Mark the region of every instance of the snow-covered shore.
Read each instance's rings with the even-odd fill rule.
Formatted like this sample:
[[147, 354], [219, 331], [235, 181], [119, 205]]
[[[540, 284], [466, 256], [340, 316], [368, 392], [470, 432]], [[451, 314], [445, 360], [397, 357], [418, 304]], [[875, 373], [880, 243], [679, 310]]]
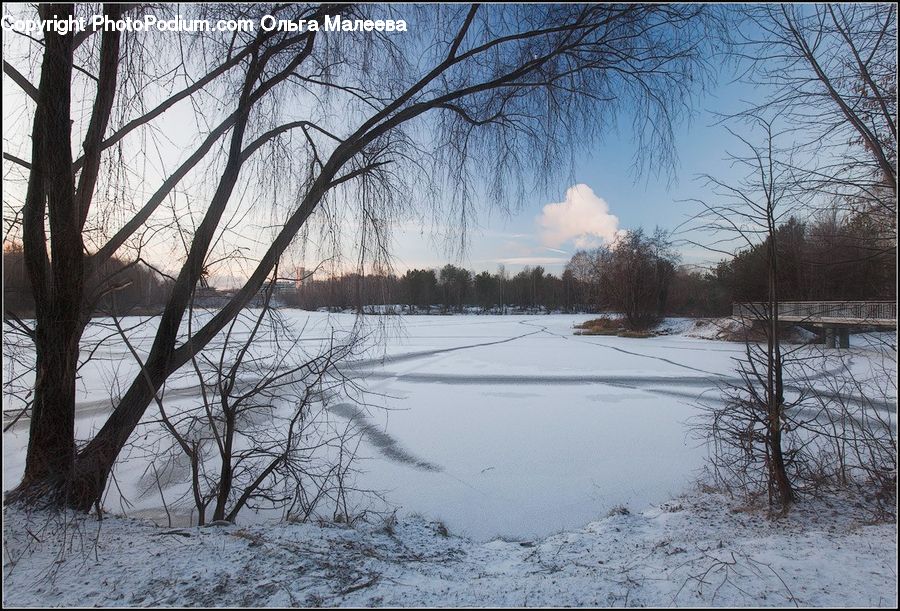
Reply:
[[483, 606], [701, 606], [894, 606], [897, 600], [897, 524], [872, 522], [871, 516], [849, 499], [803, 501], [787, 518], [774, 519], [718, 494], [699, 492], [639, 513], [616, 512], [584, 527], [531, 541], [494, 540], [481, 543], [449, 534], [439, 524], [417, 517], [351, 527], [339, 525], [285, 524], [170, 529], [120, 517], [81, 517], [65, 523], [40, 512], [29, 515], [7, 507], [4, 528], [4, 605], [25, 606], [240, 606]]

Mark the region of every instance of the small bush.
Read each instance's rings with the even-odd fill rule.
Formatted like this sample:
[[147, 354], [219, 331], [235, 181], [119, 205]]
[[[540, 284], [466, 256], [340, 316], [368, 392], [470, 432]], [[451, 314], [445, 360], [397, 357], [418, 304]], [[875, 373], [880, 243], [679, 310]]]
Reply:
[[622, 330], [621, 320], [603, 317], [589, 320], [574, 327], [579, 330], [574, 334], [579, 335], [615, 335]]
[[446, 538], [449, 537], [449, 531], [445, 524], [441, 521], [433, 521], [431, 525], [435, 533], [442, 537]]
[[396, 532], [396, 528], [398, 521], [396, 515], [396, 510], [389, 515], [385, 516], [383, 523], [380, 529], [381, 532], [390, 536], [395, 536]]

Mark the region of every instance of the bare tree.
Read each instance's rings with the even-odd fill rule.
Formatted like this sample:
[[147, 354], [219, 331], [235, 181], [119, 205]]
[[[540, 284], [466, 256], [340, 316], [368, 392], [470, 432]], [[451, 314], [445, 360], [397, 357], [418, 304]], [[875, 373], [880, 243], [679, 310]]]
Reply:
[[747, 110], [748, 117], [764, 112], [780, 112], [792, 126], [798, 154], [797, 180], [820, 195], [820, 205], [838, 203], [846, 210], [864, 210], [876, 213], [890, 231], [875, 237], [879, 251], [896, 248], [897, 150], [897, 8], [887, 2], [862, 5], [822, 4], [793, 5], [779, 4], [746, 6], [743, 10], [748, 26], [735, 52], [742, 62], [748, 62], [748, 80], [774, 92], [760, 105]]
[[[349, 490], [346, 474], [355, 452], [346, 447], [358, 443], [359, 433], [352, 425], [334, 424], [328, 413], [329, 402], [359, 395], [357, 385], [342, 373], [342, 363], [349, 365], [363, 338], [357, 329], [334, 332], [317, 353], [300, 349], [303, 329], [297, 329], [270, 307], [275, 284], [269, 281], [260, 308], [240, 314], [218, 338], [192, 358], [191, 369], [201, 396], [189, 404], [165, 404], [165, 395], [155, 396], [160, 426], [141, 440], [154, 472], [153, 483], [162, 495], [164, 507], [183, 507], [186, 497], [192, 502], [200, 526], [209, 520], [234, 522], [242, 509], [283, 509], [289, 518], [309, 519], [327, 500], [335, 513], [345, 516]], [[121, 339], [142, 368], [141, 357], [114, 317]], [[188, 492], [167, 501], [165, 488], [177, 490], [182, 480], [189, 483]]]
[[[404, 207], [442, 189], [445, 209], [462, 221], [470, 214], [474, 180], [485, 177], [496, 200], [507, 201], [509, 179], [530, 170], [539, 185], [554, 177], [560, 161], [586, 146], [619, 111], [627, 110], [644, 145], [641, 159], [655, 165], [672, 159], [672, 126], [689, 108], [691, 94], [704, 77], [704, 46], [710, 42], [707, 7], [682, 5], [472, 6], [410, 8], [416, 32], [406, 36], [362, 29], [325, 35], [315, 30], [184, 33], [175, 39], [109, 31], [45, 32], [43, 39], [27, 42], [43, 52], [37, 85], [11, 64], [3, 68], [33, 102], [31, 158], [6, 157], [29, 178], [20, 217], [26, 263], [37, 306], [34, 334], [37, 366], [26, 473], [12, 498], [89, 508], [100, 499], [116, 457], [169, 376], [187, 364], [249, 304], [294, 241], [319, 227], [326, 239], [341, 225], [342, 208], [356, 211], [359, 260], [387, 261], [386, 230]], [[130, 381], [105, 424], [85, 446], [75, 449], [75, 373], [80, 340], [92, 308], [84, 293], [85, 282], [102, 264], [145, 232], [160, 231], [160, 214], [167, 209], [190, 224], [184, 253], [142, 371]], [[246, 280], [226, 305], [186, 337], [181, 333], [190, 315], [191, 296], [206, 271], [221, 255], [223, 240], [243, 222], [250, 201], [270, 201], [271, 218], [258, 254], [247, 260]], [[341, 12], [343, 19], [398, 18], [393, 7], [203, 5], [190, 16], [258, 20], [267, 13], [286, 20], [318, 20]], [[144, 148], [136, 138], [176, 137], [165, 121], [175, 106], [191, 109], [197, 137], [186, 142], [183, 160], [171, 169], [159, 147]], [[156, 154], [161, 161], [160, 184], [145, 201], [112, 223], [123, 199], [142, 196], [151, 177], [139, 169]], [[82, 155], [73, 159], [73, 108], [88, 108], [75, 130], [83, 133]], [[141, 6], [103, 5], [110, 19], [151, 10]], [[77, 11], [72, 5], [40, 5], [40, 15], [64, 18]], [[129, 177], [142, 176], [142, 189], [125, 189]], [[159, 75], [147, 74], [144, 65], [159, 66]], [[189, 177], [203, 189], [186, 189]], [[272, 189], [273, 175], [285, 180]]]
[[[725, 248], [752, 247], [759, 242], [765, 244], [766, 299], [750, 306], [749, 319], [761, 321], [765, 342], [757, 344], [749, 335], [745, 342], [745, 357], [737, 363], [741, 384], [726, 385], [723, 390], [726, 400], [724, 407], [710, 410], [709, 434], [713, 451], [712, 459], [714, 468], [742, 480], [743, 485], [762, 483], [767, 491], [769, 503], [787, 510], [795, 499], [795, 493], [788, 475], [788, 466], [782, 439], [787, 427], [787, 412], [796, 404], [785, 400], [785, 354], [782, 347], [780, 323], [778, 318], [780, 296], [778, 278], [779, 245], [777, 239], [777, 229], [781, 221], [806, 203], [793, 180], [789, 152], [778, 151], [777, 142], [783, 134], [776, 131], [772, 120], [756, 117], [755, 126], [762, 135], [762, 145], [756, 145], [734, 131], [729, 130], [748, 150], [747, 156], [731, 156], [732, 164], [747, 171], [744, 180], [737, 184], [709, 176], [704, 178], [716, 197], [714, 202], [695, 200], [703, 207], [698, 217], [702, 219], [701, 228], [717, 236], [713, 250], [731, 255], [737, 254]], [[764, 474], [762, 478], [746, 479], [761, 466]]]
[[[896, 31], [896, 6], [885, 4], [855, 5], [750, 5], [740, 8], [746, 25], [734, 52], [748, 80], [769, 92], [761, 103], [727, 119], [744, 121], [739, 133], [762, 134], [764, 145], [750, 145], [750, 137], [731, 132], [750, 149], [750, 157], [733, 159], [756, 176], [740, 186], [706, 176], [719, 200], [703, 204], [701, 227], [718, 232], [719, 239], [705, 246], [728, 257], [736, 255], [735, 241], [758, 259], [763, 253], [766, 299], [749, 307], [749, 318], [763, 323], [765, 350], [758, 353], [750, 340], [739, 369], [742, 383], [725, 388], [726, 406], [711, 407], [706, 429], [714, 446], [714, 469], [739, 481], [744, 488], [768, 487], [769, 499], [787, 507], [798, 489], [813, 493], [823, 477], [845, 482], [847, 470], [864, 470], [883, 487], [896, 463], [884, 458], [892, 452], [894, 435], [862, 388], [875, 384], [881, 404], [891, 399], [889, 385], [859, 377], [846, 367], [822, 375], [834, 357], [809, 350], [784, 351], [779, 340], [778, 301], [784, 297], [778, 278], [782, 257], [791, 246], [780, 242], [816, 210], [832, 211], [831, 234], [815, 237], [834, 241], [843, 222], [874, 222], [857, 248], [831, 249], [812, 260], [793, 257], [799, 263], [837, 269], [864, 259], [883, 260], [896, 258]], [[860, 394], [847, 394], [852, 387]]]
[[611, 298], [611, 305], [623, 313], [628, 328], [634, 330], [645, 330], [657, 323], [663, 315], [670, 281], [674, 274], [677, 257], [671, 248], [664, 230], [657, 229], [652, 237], [646, 236], [641, 228], [619, 237], [609, 250], [599, 249], [597, 263], [601, 267], [600, 276], [607, 278], [606, 286]]

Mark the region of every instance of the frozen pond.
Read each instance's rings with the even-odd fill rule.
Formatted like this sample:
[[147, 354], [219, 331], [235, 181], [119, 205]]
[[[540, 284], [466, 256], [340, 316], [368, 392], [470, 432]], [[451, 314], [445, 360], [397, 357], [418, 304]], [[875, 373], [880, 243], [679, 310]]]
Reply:
[[[620, 505], [636, 510], [667, 500], [691, 485], [703, 463], [705, 448], [688, 435], [686, 421], [697, 414], [696, 397], [712, 390], [717, 380], [732, 375], [732, 358], [741, 356], [742, 345], [673, 335], [643, 339], [573, 335], [573, 325], [591, 316], [546, 315], [542, 316], [454, 316], [366, 317], [375, 329], [367, 363], [356, 372], [368, 391], [366, 407], [340, 401], [331, 408], [334, 416], [364, 427], [356, 486], [381, 492], [400, 512], [416, 513], [444, 522], [452, 532], [484, 540], [492, 537], [529, 538], [581, 526]], [[96, 354], [101, 358], [84, 371], [80, 389], [78, 435], [86, 437], [109, 408], [109, 389], [116, 370], [134, 369], [123, 346], [114, 342]], [[285, 311], [286, 316], [306, 325], [303, 336], [313, 343], [329, 335], [331, 328], [350, 328], [354, 316]], [[20, 424], [4, 435], [4, 490], [15, 484], [21, 472], [28, 427]], [[190, 386], [172, 395], [179, 400], [192, 400]], [[125, 476], [143, 468], [133, 465], [118, 469]], [[153, 497], [148, 497], [139, 508], [153, 510]], [[149, 346], [137, 336], [136, 345]]]
[[614, 337], [580, 337], [572, 335], [573, 316], [525, 316], [521, 317], [410, 318], [405, 325], [406, 337], [397, 342], [410, 358], [387, 363], [371, 375], [370, 388], [391, 397], [387, 415], [370, 410], [370, 417], [417, 459], [438, 467], [430, 471], [394, 460], [380, 460], [377, 451], [367, 463], [366, 483], [383, 491], [406, 510], [443, 520], [451, 530], [482, 538], [499, 534], [511, 537], [532, 537], [582, 525], [620, 504], [636, 508], [668, 499], [693, 480], [705, 452], [686, 436], [685, 420], [695, 413], [689, 402], [711, 384], [709, 379], [727, 367], [730, 348], [710, 341], [674, 339], [632, 340]]

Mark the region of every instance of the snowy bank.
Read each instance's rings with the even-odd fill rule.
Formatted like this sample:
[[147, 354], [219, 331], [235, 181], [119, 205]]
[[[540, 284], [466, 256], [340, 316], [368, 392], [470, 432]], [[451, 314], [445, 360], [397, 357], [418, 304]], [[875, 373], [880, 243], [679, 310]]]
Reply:
[[64, 527], [43, 513], [28, 515], [18, 509], [5, 510], [3, 605], [127, 606], [131, 605], [278, 606], [418, 606], [647, 605], [894, 606], [897, 600], [897, 524], [873, 524], [861, 508], [849, 500], [812, 500], [799, 504], [788, 517], [776, 521], [716, 494], [700, 493], [637, 513], [617, 512], [584, 527], [533, 541], [494, 540], [482, 544], [448, 534], [441, 524], [412, 517], [380, 524], [355, 527], [302, 524], [200, 527], [170, 530], [119, 517], [73, 519]]
[[[735, 317], [724, 317], [722, 318], [677, 318], [665, 319], [660, 326], [660, 333], [667, 334], [682, 335], [693, 338], [730, 341], [743, 341], [748, 338], [752, 341], [760, 341], [764, 338], [761, 331], [759, 323]], [[782, 340], [789, 343], [802, 344], [813, 343], [818, 336], [809, 330], [797, 325], [784, 325]]]

